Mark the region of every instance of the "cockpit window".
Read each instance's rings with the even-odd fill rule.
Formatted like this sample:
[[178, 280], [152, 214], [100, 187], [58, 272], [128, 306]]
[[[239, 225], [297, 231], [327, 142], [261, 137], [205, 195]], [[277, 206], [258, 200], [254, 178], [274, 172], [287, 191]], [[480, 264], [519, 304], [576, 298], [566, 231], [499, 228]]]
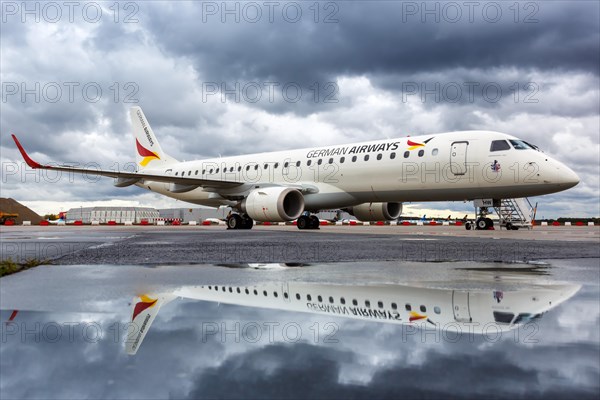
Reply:
[[521, 140], [517, 140], [509, 139], [510, 143], [512, 144], [514, 148], [518, 150], [529, 149], [536, 149], [530, 145], [526, 142]]
[[504, 140], [495, 140], [491, 142], [490, 152], [500, 151], [509, 150], [511, 149], [510, 145]]
[[510, 323], [514, 317], [513, 313], [495, 311], [493, 313], [495, 322], [499, 323], [510, 324]]
[[540, 151], [539, 147], [530, 143], [523, 141], [525, 143], [531, 147], [532, 148], [538, 151]]
[[519, 313], [517, 317], [514, 322], [514, 324], [525, 324], [540, 318], [542, 314], [537, 314], [523, 313]]

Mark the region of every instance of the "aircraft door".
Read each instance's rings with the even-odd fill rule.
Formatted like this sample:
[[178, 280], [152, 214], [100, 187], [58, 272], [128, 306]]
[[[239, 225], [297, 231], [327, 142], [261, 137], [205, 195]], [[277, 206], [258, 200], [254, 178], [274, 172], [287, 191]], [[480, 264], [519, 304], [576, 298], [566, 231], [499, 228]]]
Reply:
[[452, 297], [454, 317], [457, 322], [471, 322], [472, 320], [470, 313], [469, 298], [469, 292], [453, 291]]
[[453, 142], [451, 146], [450, 164], [450, 168], [451, 172], [455, 175], [462, 175], [466, 174], [467, 170], [466, 161], [467, 163], [467, 152], [468, 142], [464, 141], [459, 142]]

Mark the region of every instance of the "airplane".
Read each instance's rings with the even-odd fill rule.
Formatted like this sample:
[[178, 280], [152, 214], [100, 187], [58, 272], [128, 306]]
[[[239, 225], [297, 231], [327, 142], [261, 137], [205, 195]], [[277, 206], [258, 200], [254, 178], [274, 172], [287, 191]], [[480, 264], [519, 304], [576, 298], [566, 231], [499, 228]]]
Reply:
[[[319, 229], [319, 220], [315, 213], [323, 209], [341, 209], [363, 221], [394, 221], [401, 215], [403, 202], [454, 201], [467, 201], [479, 199], [501, 199], [543, 195], [566, 190], [578, 184], [579, 178], [570, 168], [540, 151], [538, 147], [510, 135], [491, 131], [461, 131], [339, 145], [180, 162], [164, 152], [141, 108], [132, 106], [130, 114], [135, 141], [137, 168], [136, 172], [88, 169], [70, 166], [41, 164], [31, 159], [13, 133], [13, 140], [29, 167], [116, 178], [114, 184], [118, 187], [136, 186], [186, 202], [212, 207], [230, 206], [234, 211], [227, 219], [228, 229], [252, 229], [254, 221], [285, 222], [297, 220], [298, 229]], [[488, 229], [493, 220], [481, 218], [481, 225]]]
[[[135, 296], [131, 305], [131, 326], [127, 329], [126, 352], [131, 355], [136, 354], [162, 306], [178, 298], [183, 298], [252, 307], [318, 314], [365, 321], [397, 324], [421, 329], [464, 334], [501, 334], [537, 320], [546, 312], [575, 295], [582, 286], [571, 284], [531, 285], [507, 290], [421, 287], [395, 284], [375, 285], [349, 285], [291, 281], [287, 282], [272, 282], [250, 286], [240, 286], [223, 284], [213, 285], [189, 285], [165, 292]], [[286, 268], [283, 264], [269, 268]]]

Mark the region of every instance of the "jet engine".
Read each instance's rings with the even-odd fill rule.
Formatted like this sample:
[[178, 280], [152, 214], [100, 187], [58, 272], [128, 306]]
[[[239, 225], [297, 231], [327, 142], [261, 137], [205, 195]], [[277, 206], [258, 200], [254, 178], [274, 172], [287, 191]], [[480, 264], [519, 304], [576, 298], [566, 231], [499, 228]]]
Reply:
[[388, 221], [397, 219], [401, 215], [402, 209], [402, 203], [388, 202], [379, 202], [377, 203], [364, 203], [347, 209], [347, 211], [361, 221], [379, 221], [388, 220]]
[[297, 189], [282, 187], [266, 187], [253, 190], [249, 194], [241, 203], [240, 207], [248, 216], [257, 221], [282, 222], [295, 220], [301, 215], [304, 210], [304, 197]]

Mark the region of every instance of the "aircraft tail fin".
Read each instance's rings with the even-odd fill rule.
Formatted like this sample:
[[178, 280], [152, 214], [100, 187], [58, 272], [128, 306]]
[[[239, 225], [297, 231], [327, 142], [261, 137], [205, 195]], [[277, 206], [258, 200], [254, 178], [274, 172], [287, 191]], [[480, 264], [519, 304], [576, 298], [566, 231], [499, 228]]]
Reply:
[[127, 332], [126, 347], [126, 352], [130, 355], [135, 355], [144, 339], [152, 323], [156, 317], [161, 307], [165, 304], [173, 300], [176, 296], [160, 296], [142, 295], [134, 298], [132, 305], [132, 316], [131, 325]]
[[136, 163], [140, 169], [148, 167], [160, 167], [177, 162], [177, 160], [171, 157], [163, 151], [152, 129], [141, 108], [137, 106], [130, 109], [130, 114], [133, 132], [136, 142]]

